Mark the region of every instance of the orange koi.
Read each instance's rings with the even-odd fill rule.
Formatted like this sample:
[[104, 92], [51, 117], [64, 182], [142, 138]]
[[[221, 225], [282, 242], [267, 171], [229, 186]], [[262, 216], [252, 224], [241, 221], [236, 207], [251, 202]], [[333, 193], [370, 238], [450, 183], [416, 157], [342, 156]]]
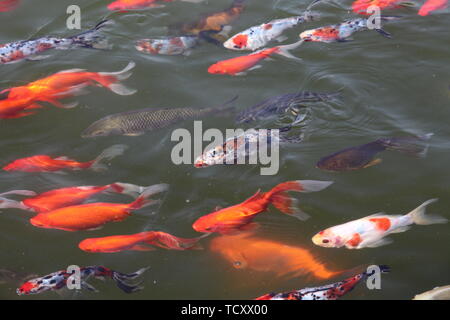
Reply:
[[422, 6], [419, 11], [418, 14], [422, 16], [426, 16], [430, 14], [432, 12], [438, 10], [442, 10], [448, 7], [448, 0], [427, 0]]

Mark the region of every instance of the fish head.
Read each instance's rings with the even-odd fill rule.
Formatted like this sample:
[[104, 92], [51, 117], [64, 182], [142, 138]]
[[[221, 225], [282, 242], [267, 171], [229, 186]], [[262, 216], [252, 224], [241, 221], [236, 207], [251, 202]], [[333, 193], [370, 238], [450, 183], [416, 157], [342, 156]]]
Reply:
[[224, 47], [228, 49], [235, 50], [247, 50], [251, 49], [249, 36], [245, 34], [238, 34], [229, 39], [224, 43]]
[[213, 74], [225, 74], [227, 73], [225, 68], [223, 68], [222, 64], [218, 63], [211, 65], [208, 69], [208, 73]]
[[121, 126], [120, 122], [113, 119], [109, 117], [106, 117], [95, 122], [82, 132], [81, 136], [84, 138], [104, 136], [117, 135], [123, 135], [124, 131]]
[[50, 289], [50, 287], [45, 286], [44, 278], [38, 278], [27, 281], [15, 291], [19, 295], [24, 295], [37, 294], [43, 291], [46, 291]]
[[331, 230], [327, 229], [323, 231], [321, 231], [312, 237], [312, 241], [315, 245], [329, 248], [336, 247], [337, 244], [336, 241], [337, 238], [334, 235]]
[[305, 41], [313, 41], [312, 39], [314, 35], [314, 30], [308, 30], [304, 31], [299, 35], [300, 39], [304, 40]]
[[223, 147], [220, 145], [208, 150], [198, 157], [197, 158], [194, 163], [194, 166], [198, 168], [211, 166], [214, 165], [220, 164], [224, 164], [225, 154]]
[[79, 248], [84, 251], [89, 252], [96, 252], [95, 247], [95, 241], [92, 241], [95, 239], [85, 239], [79, 243]]

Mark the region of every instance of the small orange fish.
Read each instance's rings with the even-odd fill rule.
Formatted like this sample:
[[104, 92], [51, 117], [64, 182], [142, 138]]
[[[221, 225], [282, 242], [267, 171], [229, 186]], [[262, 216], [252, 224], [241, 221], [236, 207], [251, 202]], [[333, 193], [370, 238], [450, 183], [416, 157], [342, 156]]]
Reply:
[[372, 6], [377, 7], [381, 10], [398, 8], [402, 7], [401, 3], [405, 1], [403, 0], [357, 0], [352, 3], [352, 8], [354, 12], [359, 14], [366, 15], [371, 15], [374, 13], [372, 12], [367, 12], [368, 8]]
[[[150, 8], [160, 8], [165, 6], [160, 2], [172, 2], [176, 0], [118, 0], [108, 4], [107, 8], [112, 11], [117, 11], [136, 10]], [[179, 0], [182, 1], [196, 3], [205, 0]]]
[[91, 252], [95, 252], [114, 253], [128, 250], [141, 251], [148, 251], [155, 250], [155, 247], [171, 250], [180, 250], [199, 249], [203, 248], [198, 243], [201, 237], [192, 239], [180, 238], [164, 232], [154, 231], [148, 231], [130, 235], [120, 235], [97, 238], [92, 238], [86, 239], [79, 243], [79, 248], [84, 251]]
[[193, 223], [193, 227], [196, 231], [208, 233], [217, 232], [223, 234], [246, 228], [257, 215], [267, 210], [269, 204], [273, 204], [277, 208], [284, 213], [294, 216], [302, 220], [306, 220], [309, 216], [296, 207], [296, 199], [290, 197], [287, 193], [288, 191], [305, 192], [313, 192], [322, 190], [333, 183], [329, 181], [299, 180], [285, 182], [278, 185], [268, 192], [262, 193], [259, 191], [254, 195], [240, 204], [219, 210], [201, 217]]
[[164, 184], [159, 185], [155, 185], [149, 188], [144, 192], [133, 202], [128, 204], [106, 203], [92, 203], [66, 207], [54, 210], [49, 212], [41, 213], [30, 219], [30, 223], [37, 227], [70, 231], [90, 230], [97, 229], [109, 222], [117, 222], [125, 219], [130, 216], [132, 211], [140, 209], [150, 205], [159, 203], [161, 201], [148, 199], [152, 195], [168, 190], [168, 185]]
[[20, 3], [20, 1], [18, 0], [0, 0], [0, 12], [6, 12], [14, 10]]
[[37, 172], [59, 172], [63, 170], [80, 170], [84, 169], [101, 170], [107, 168], [100, 162], [106, 160], [110, 160], [115, 157], [123, 154], [128, 147], [124, 145], [114, 145], [106, 149], [95, 159], [87, 162], [79, 162], [63, 156], [61, 157], [53, 158], [47, 155], [38, 155], [30, 157], [18, 159], [3, 167], [3, 170], [8, 171]]
[[293, 44], [278, 46], [272, 48], [264, 49], [248, 55], [241, 56], [234, 58], [226, 60], [220, 61], [212, 65], [208, 68], [208, 72], [212, 74], [227, 74], [235, 76], [236, 75], [244, 75], [246, 70], [252, 70], [260, 67], [259, 62], [269, 57], [274, 54], [278, 54], [286, 57], [291, 59], [302, 60], [290, 54], [288, 51], [296, 48], [302, 44], [304, 40], [301, 40]]
[[432, 12], [438, 10], [442, 10], [448, 7], [448, 0], [427, 0], [422, 6], [419, 11], [418, 14], [422, 16], [426, 16], [430, 14]]

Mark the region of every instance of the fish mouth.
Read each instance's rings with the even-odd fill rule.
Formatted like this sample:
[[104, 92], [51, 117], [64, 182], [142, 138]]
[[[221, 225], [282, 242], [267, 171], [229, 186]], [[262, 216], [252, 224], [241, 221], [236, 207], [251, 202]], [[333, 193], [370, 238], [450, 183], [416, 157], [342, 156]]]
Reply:
[[194, 167], [198, 168], [207, 167], [208, 165], [204, 162], [200, 161], [202, 162], [198, 162], [194, 163]]

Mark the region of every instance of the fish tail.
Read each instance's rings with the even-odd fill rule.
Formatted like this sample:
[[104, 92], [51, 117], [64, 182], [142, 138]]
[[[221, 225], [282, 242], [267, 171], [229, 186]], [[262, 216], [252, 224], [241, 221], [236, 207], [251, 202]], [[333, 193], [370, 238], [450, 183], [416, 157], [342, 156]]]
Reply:
[[70, 38], [73, 42], [74, 45], [86, 48], [99, 49], [108, 49], [111, 47], [105, 38], [99, 34], [100, 29], [107, 25], [114, 23], [110, 20], [102, 20], [93, 28], [89, 30], [71, 37]]
[[163, 247], [167, 249], [178, 250], [199, 250], [204, 248], [197, 242], [203, 237], [199, 237], [190, 239], [184, 238], [180, 238], [164, 232], [156, 232], [156, 239], [155, 236], [155, 232], [150, 232], [148, 236], [149, 240], [148, 243], [150, 244], [157, 245]]
[[30, 208], [26, 206], [21, 202], [5, 198], [0, 197], [0, 209], [16, 208], [19, 209], [26, 210], [30, 210]]
[[121, 95], [130, 95], [134, 94], [137, 90], [129, 88], [118, 82], [129, 78], [133, 72], [131, 71], [136, 65], [132, 60], [123, 70], [116, 72], [99, 72], [97, 77], [95, 77], [95, 80], [105, 87], [109, 89], [115, 93]]
[[28, 190], [14, 190], [6, 192], [0, 194], [0, 197], [2, 197], [6, 195], [15, 195], [32, 196], [36, 196], [37, 194], [36, 192]]
[[415, 137], [400, 137], [388, 138], [377, 140], [388, 150], [397, 151], [415, 156], [422, 157], [426, 156], [429, 146], [426, 142], [433, 136], [433, 133], [429, 133], [423, 136]]
[[96, 171], [99, 171], [104, 170], [108, 167], [102, 163], [101, 162], [110, 160], [114, 158], [123, 154], [124, 152], [128, 147], [129, 146], [117, 144], [110, 147], [106, 149], [94, 160], [92, 162], [89, 167], [90, 168]]
[[130, 204], [130, 209], [135, 210], [140, 209], [153, 204], [159, 203], [159, 201], [157, 200], [147, 199], [152, 195], [167, 191], [170, 185], [166, 184], [158, 184], [149, 187], [144, 190], [144, 191], [135, 201]]
[[133, 197], [138, 197], [147, 187], [140, 186], [132, 184], [118, 182], [116, 183], [110, 184], [109, 186], [111, 190], [117, 193], [125, 194], [129, 195]]
[[275, 54], [276, 53], [287, 58], [299, 61], [301, 61], [303, 60], [297, 57], [296, 57], [289, 52], [291, 50], [295, 49], [301, 45], [304, 41], [303, 39], [299, 41], [292, 44], [286, 45], [278, 46], [278, 50], [275, 51]]
[[133, 284], [128, 281], [131, 280], [135, 279], [140, 276], [151, 267], [145, 267], [133, 273], [127, 274], [115, 271], [112, 271], [112, 278], [116, 283], [117, 286], [123, 291], [127, 293], [131, 293], [142, 290], [144, 288], [141, 286], [142, 282], [142, 281], [136, 284]]
[[418, 207], [409, 213], [408, 212], [408, 216], [411, 218], [412, 222], [418, 225], [443, 224], [448, 222], [448, 219], [439, 216], [425, 215], [426, 209], [427, 206], [432, 203], [436, 202], [438, 199], [430, 199], [422, 204]]

